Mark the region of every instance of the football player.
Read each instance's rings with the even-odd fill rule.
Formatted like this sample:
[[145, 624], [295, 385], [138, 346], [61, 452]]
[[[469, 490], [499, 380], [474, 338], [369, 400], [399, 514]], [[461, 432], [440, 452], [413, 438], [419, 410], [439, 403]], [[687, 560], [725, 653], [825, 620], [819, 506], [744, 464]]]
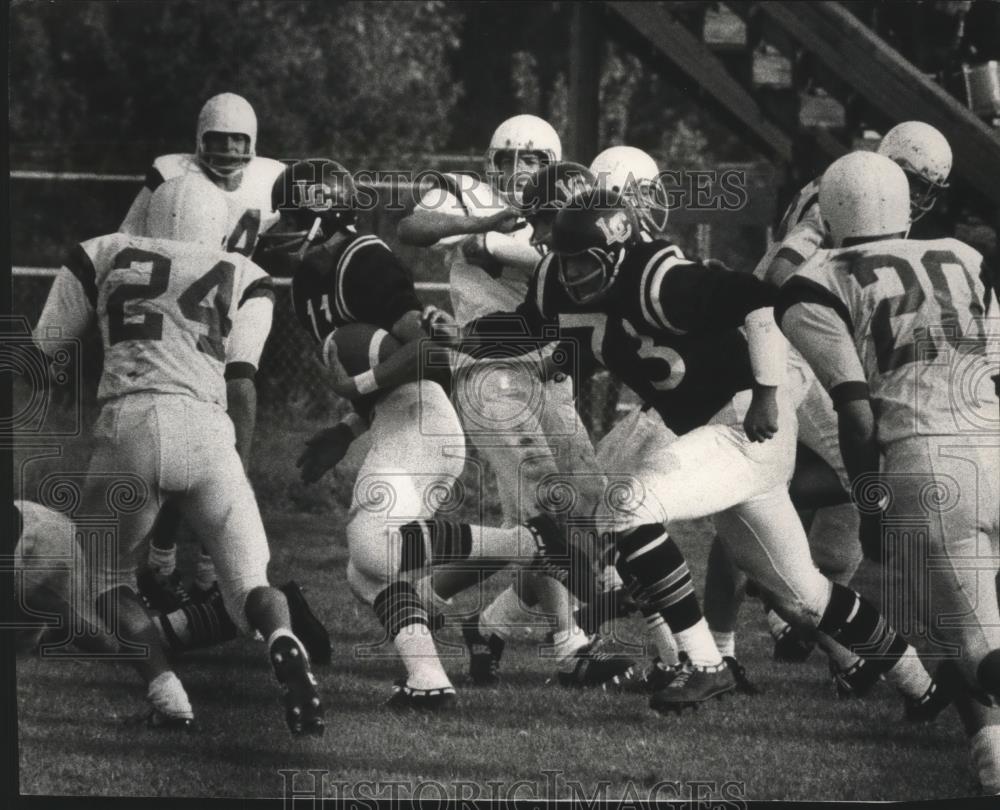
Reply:
[[[273, 182], [285, 167], [282, 162], [256, 155], [258, 125], [255, 111], [246, 99], [234, 93], [221, 93], [206, 101], [197, 118], [195, 152], [163, 155], [155, 159], [147, 174], [144, 186], [134, 200], [119, 229], [123, 234], [144, 235], [151, 195], [166, 180], [190, 174], [207, 177], [223, 192], [227, 205], [226, 250], [251, 257], [261, 236], [279, 221], [269, 206]], [[170, 505], [166, 507], [150, 548], [149, 573], [140, 574], [140, 588], [156, 608], [170, 610], [187, 602], [190, 597], [183, 586], [176, 568], [176, 547], [173, 541], [181, 518]], [[215, 572], [204, 546], [196, 567], [194, 599], [206, 598], [214, 592]]]
[[[66, 516], [54, 510], [30, 501], [14, 501], [15, 527], [14, 569], [21, 577], [16, 599], [19, 611], [26, 619], [43, 620], [42, 626], [20, 633], [19, 648], [38, 647], [43, 640], [47, 646], [60, 647], [70, 642], [85, 653], [110, 656], [121, 652], [119, 640], [105, 628], [95, 611], [96, 596], [86, 557], [76, 538], [77, 529]], [[176, 653], [225, 641], [236, 637], [238, 631], [223, 606], [221, 594], [211, 599], [186, 605], [168, 614], [156, 614], [155, 619], [163, 641]]]
[[105, 514], [107, 491], [122, 474], [145, 490], [119, 511], [116, 537], [91, 536], [90, 545], [112, 542], [112, 548], [87, 550], [104, 554], [97, 610], [126, 643], [147, 646], [149, 655], [138, 665], [148, 685], [152, 725], [189, 726], [194, 716], [187, 694], [172, 668], [151, 617], [136, 592], [136, 553], [143, 548], [163, 504], [174, 500], [210, 552], [218, 573], [219, 586], [233, 622], [245, 633], [257, 631], [266, 639], [269, 658], [284, 695], [287, 722], [293, 733], [323, 733], [323, 709], [305, 648], [292, 631], [286, 597], [267, 582], [268, 545], [258, 508], [238, 451], [247, 440], [255, 398], [254, 373], [272, 322], [273, 286], [269, 277], [246, 257], [223, 251], [229, 212], [224, 193], [202, 175], [191, 173], [163, 182], [150, 197], [143, 237], [117, 233], [90, 239], [72, 250], [54, 283], [36, 329], [36, 336], [77, 339], [94, 320], [98, 321], [104, 344], [104, 365], [98, 393], [102, 408], [94, 430], [95, 445], [82, 495], [82, 512], [92, 515]]
[[[671, 521], [713, 515], [735, 562], [771, 594], [787, 618], [814, 630], [833, 653], [851, 663], [853, 680], [863, 691], [884, 675], [912, 701], [929, 701], [939, 692], [913, 651], [860, 595], [823, 577], [813, 565], [804, 532], [788, 498], [787, 485], [794, 464], [795, 418], [784, 384], [784, 342], [772, 315], [776, 289], [752, 277], [689, 261], [667, 240], [642, 241], [633, 209], [606, 188], [578, 195], [555, 216], [551, 252], [539, 265], [529, 295], [517, 311], [536, 335], [553, 326], [585, 335], [599, 361], [647, 403], [612, 429], [616, 458], [609, 458], [608, 526], [616, 532], [619, 571], [639, 603], [660, 614], [688, 659], [666, 686], [651, 697], [650, 706], [659, 711], [678, 710], [735, 689], [735, 678], [721, 656], [702, 616], [683, 555], [663, 527]], [[504, 318], [485, 317], [465, 327], [481, 337]], [[857, 647], [867, 654], [858, 656], [845, 647]]]
[[[357, 599], [372, 607], [406, 667], [407, 677], [396, 683], [388, 705], [395, 708], [445, 708], [454, 703], [455, 690], [437, 655], [425, 603], [409, 579], [425, 572], [428, 565], [476, 560], [529, 562], [549, 571], [552, 548], [564, 542], [545, 517], [532, 518], [513, 528], [495, 529], [432, 519], [436, 499], [451, 491], [465, 464], [465, 439], [453, 407], [440, 383], [421, 373], [421, 354], [435, 310], [424, 310], [415, 292], [411, 273], [376, 235], [359, 234], [355, 226], [358, 203], [353, 180], [345, 168], [334, 161], [316, 159], [292, 164], [275, 183], [274, 204], [292, 230], [317, 243], [294, 252], [301, 257], [293, 277], [292, 298], [298, 320], [321, 349], [324, 361], [334, 373], [333, 390], [351, 400], [370, 428], [372, 443], [357, 477], [346, 531], [349, 550], [348, 582]], [[337, 327], [362, 322], [385, 330], [403, 345], [387, 359], [355, 377], [348, 377], [341, 366], [334, 336]], [[319, 438], [303, 461], [307, 470], [317, 469], [329, 443]]]
[[[809, 527], [810, 548], [820, 570], [837, 583], [848, 585], [863, 558], [857, 541], [858, 513], [847, 497], [849, 482], [838, 444], [837, 421], [832, 402], [801, 355], [792, 348], [789, 353], [791, 378], [795, 382], [800, 443], [807, 449], [800, 460], [813, 459], [812, 465], [800, 464], [792, 486], [798, 503], [811, 499], [817, 505]], [[895, 125], [879, 143], [878, 152], [895, 161], [905, 172], [910, 184], [911, 216], [914, 222], [932, 208], [940, 191], [946, 188], [953, 157], [947, 140], [936, 128], [916, 120]], [[829, 233], [824, 225], [818, 198], [819, 177], [801, 190], [788, 208], [777, 231], [774, 244], [754, 269], [757, 276], [781, 286], [820, 248], [831, 246]], [[775, 659], [796, 662], [807, 657], [813, 645], [773, 611], [768, 609], [768, 623], [775, 640]], [[835, 676], [838, 693], [846, 696], [850, 691], [845, 681]], [[735, 614], [739, 601], [735, 598], [729, 611], [720, 603], [718, 612]]]
[[[59, 640], [73, 643], [84, 652], [109, 656], [120, 651], [118, 639], [106, 630], [95, 612], [95, 597], [89, 588], [91, 580], [86, 575], [85, 561], [76, 541], [74, 527], [63, 515], [33, 502], [14, 500], [15, 532], [13, 553], [14, 569], [20, 578], [16, 596], [17, 611], [25, 619], [44, 620], [43, 626], [18, 632], [18, 646], [23, 649], [37, 646], [43, 637], [53, 644]], [[56, 626], [63, 631], [58, 636], [53, 632]]]
[[[669, 202], [656, 161], [646, 151], [630, 146], [613, 146], [601, 152], [591, 163], [590, 170], [600, 185], [620, 195], [624, 203], [631, 207], [641, 226], [640, 239], [648, 243], [655, 238], [667, 239], [666, 228], [669, 215]], [[739, 691], [754, 695], [757, 691], [743, 667], [736, 659], [734, 626], [736, 618], [735, 611], [729, 616], [716, 610], [716, 603], [727, 603], [716, 594], [738, 592], [745, 577], [725, 560], [723, 566], [714, 562], [722, 546], [717, 538], [712, 544], [705, 590], [705, 617], [723, 659], [733, 672]], [[647, 610], [646, 618], [652, 637], [657, 638], [658, 653], [639, 682], [643, 689], [655, 691], [669, 679], [681, 660], [679, 651], [672, 649], [673, 637], [665, 627], [658, 612]], [[611, 597], [613, 605], [621, 601], [617, 595], [622, 584], [612, 565], [604, 580], [612, 586]], [[607, 436], [598, 447], [599, 461], [607, 452], [615, 452]], [[621, 612], [612, 608], [604, 613]], [[712, 259], [705, 264], [714, 265]]]
[[[522, 191], [534, 171], [561, 158], [562, 148], [559, 136], [549, 123], [533, 115], [517, 115], [501, 123], [492, 135], [486, 155], [486, 182], [464, 175], [444, 175], [443, 188], [427, 190], [410, 215], [400, 222], [397, 234], [404, 243], [442, 250], [448, 268], [452, 308], [459, 325], [494, 311], [512, 311], [525, 296], [529, 280], [541, 253], [519, 210]], [[581, 512], [598, 494], [590, 486], [601, 477], [593, 464], [593, 447], [575, 409], [572, 379], [567, 375], [544, 380], [545, 358], [540, 350], [516, 359], [501, 347], [494, 356], [465, 357], [455, 369], [454, 400], [466, 434], [495, 472], [504, 525], [515, 525], [538, 511], [545, 481], [566, 480], [566, 473], [573, 470], [572, 482]], [[470, 674], [476, 683], [494, 683], [508, 628], [538, 621], [538, 608], [555, 623], [552, 652], [564, 679], [582, 685], [597, 685], [619, 677], [631, 664], [624, 659], [607, 659], [592, 648], [589, 637], [576, 623], [569, 594], [557, 583], [533, 575], [518, 580], [518, 588], [508, 588], [466, 626], [465, 638], [470, 650]], [[453, 595], [479, 581], [472, 571], [434, 571], [433, 590], [443, 607]], [[511, 342], [524, 337], [516, 321], [510, 325]]]
[[1000, 463], [997, 450], [998, 400], [990, 382], [1000, 333], [983, 318], [988, 293], [981, 277], [982, 255], [957, 239], [907, 240], [912, 208], [912, 189], [902, 168], [883, 155], [856, 151], [832, 163], [819, 185], [819, 208], [833, 248], [815, 253], [782, 288], [777, 313], [782, 330], [809, 363], [836, 408], [840, 449], [861, 515], [860, 540], [867, 556], [895, 569], [907, 584], [906, 602], [918, 608], [935, 640], [952, 648], [963, 689], [955, 698], [971, 739], [973, 763], [985, 792], [1000, 793], [1000, 618], [995, 591], [998, 553], [998, 506], [1000, 502]]

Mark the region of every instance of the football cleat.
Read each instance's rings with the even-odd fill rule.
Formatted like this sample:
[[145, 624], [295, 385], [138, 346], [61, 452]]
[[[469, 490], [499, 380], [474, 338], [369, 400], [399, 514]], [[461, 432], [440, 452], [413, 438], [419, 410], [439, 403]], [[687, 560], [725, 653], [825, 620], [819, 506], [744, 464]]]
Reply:
[[478, 613], [475, 617], [462, 625], [462, 635], [470, 654], [469, 669], [469, 677], [473, 684], [483, 686], [496, 685], [499, 681], [499, 666], [505, 646], [505, 641], [495, 633], [491, 633], [488, 639], [483, 636], [479, 629]]
[[447, 710], [453, 708], [457, 702], [456, 690], [451, 686], [433, 689], [418, 689], [409, 686], [404, 679], [396, 682], [393, 687], [393, 694], [385, 704], [388, 708], [396, 710]]
[[650, 707], [659, 713], [678, 712], [687, 707], [697, 708], [700, 704], [712, 698], [721, 698], [724, 694], [734, 691], [737, 685], [731, 669], [724, 663], [714, 667], [707, 667], [695, 665], [688, 662], [683, 666], [666, 687], [653, 694], [649, 702]]
[[950, 705], [952, 701], [947, 689], [937, 682], [933, 681], [923, 696], [919, 699], [904, 695], [904, 718], [910, 722], [933, 722], [940, 713]]
[[736, 690], [741, 693], [749, 696], [760, 694], [760, 690], [750, 679], [745, 668], [732, 656], [723, 656], [723, 660], [731, 672], [736, 684]]
[[859, 661], [846, 670], [840, 670], [833, 661], [829, 660], [829, 667], [833, 680], [836, 696], [841, 699], [862, 698], [871, 691], [881, 678], [881, 674], [870, 664], [859, 658]]
[[189, 717], [183, 716], [173, 716], [154, 708], [149, 713], [146, 717], [146, 727], [154, 729], [193, 731], [195, 729], [195, 725], [193, 716]]
[[681, 670], [683, 664], [665, 665], [658, 656], [653, 658], [648, 668], [626, 682], [625, 691], [633, 692], [654, 693], [666, 688], [673, 679]]
[[188, 730], [192, 728], [194, 719], [193, 711], [187, 694], [179, 678], [171, 670], [160, 674], [148, 684], [147, 699], [151, 705], [151, 710], [146, 719], [146, 725], [151, 728], [166, 729], [183, 729]]
[[294, 735], [305, 735], [322, 736], [325, 730], [324, 709], [319, 695], [317, 682], [310, 669], [308, 654], [300, 641], [291, 635], [281, 635], [270, 646], [269, 655], [277, 679], [284, 689], [284, 700], [287, 724]]
[[566, 663], [568, 669], [560, 670], [557, 674], [558, 683], [563, 687], [579, 688], [619, 686], [628, 678], [637, 662], [619, 655], [597, 651], [595, 642], [576, 650]]
[[806, 661], [815, 647], [815, 642], [802, 637], [801, 632], [790, 625], [786, 625], [774, 639], [773, 660], [785, 663], [800, 663]]
[[138, 574], [137, 583], [140, 596], [148, 609], [165, 614], [178, 610], [189, 604], [193, 601], [192, 594], [184, 587], [180, 572], [176, 570], [169, 575], [164, 576], [149, 568], [145, 568]]
[[303, 590], [293, 579], [278, 588], [286, 596], [291, 620], [293, 633], [299, 638], [305, 647], [312, 662], [322, 665], [330, 664], [332, 655], [329, 632], [312, 611], [305, 598]]

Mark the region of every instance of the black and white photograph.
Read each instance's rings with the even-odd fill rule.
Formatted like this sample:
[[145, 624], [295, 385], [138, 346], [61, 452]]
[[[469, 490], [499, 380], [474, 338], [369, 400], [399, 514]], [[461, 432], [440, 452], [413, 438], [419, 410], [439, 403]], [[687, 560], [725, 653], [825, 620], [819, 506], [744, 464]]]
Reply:
[[9, 268], [0, 309], [0, 448], [10, 484], [0, 500], [0, 793], [3, 807], [261, 800], [282, 808], [437, 807], [662, 806], [741, 810], [762, 803], [963, 801], [987, 807], [1000, 783], [1000, 0], [664, 1], [10, 0], [7, 11]]

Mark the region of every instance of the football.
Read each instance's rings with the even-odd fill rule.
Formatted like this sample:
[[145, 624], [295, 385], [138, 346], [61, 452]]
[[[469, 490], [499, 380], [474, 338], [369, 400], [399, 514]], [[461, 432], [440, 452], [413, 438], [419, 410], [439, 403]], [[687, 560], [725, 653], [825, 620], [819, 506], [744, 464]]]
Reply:
[[365, 323], [353, 323], [338, 328], [327, 337], [323, 347], [323, 363], [329, 367], [329, 352], [336, 350], [338, 359], [349, 375], [357, 375], [369, 370], [387, 358], [401, 346], [400, 342], [384, 329]]

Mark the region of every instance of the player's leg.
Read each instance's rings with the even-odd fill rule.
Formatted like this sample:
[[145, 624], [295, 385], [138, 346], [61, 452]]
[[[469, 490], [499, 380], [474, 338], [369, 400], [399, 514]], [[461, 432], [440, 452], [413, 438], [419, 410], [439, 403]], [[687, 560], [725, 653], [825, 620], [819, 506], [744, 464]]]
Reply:
[[747, 575], [731, 561], [721, 538], [716, 534], [713, 538], [707, 562], [704, 597], [704, 611], [706, 620], [721, 655], [734, 674], [740, 691], [746, 694], [757, 694], [758, 689], [750, 680], [744, 668], [738, 661], [736, 655], [736, 624], [740, 608], [746, 595]]
[[323, 708], [305, 647], [293, 632], [286, 598], [279, 590], [270, 586], [267, 577], [269, 554], [267, 539], [255, 497], [236, 450], [232, 424], [221, 410], [192, 400], [185, 404], [192, 455], [200, 463], [192, 472], [192, 480], [181, 500], [180, 506], [197, 536], [203, 538], [216, 567], [219, 587], [227, 612], [240, 632], [248, 635], [257, 630], [266, 640], [269, 657], [277, 679], [283, 688], [287, 722], [292, 733], [321, 735], [324, 729]]
[[[180, 440], [171, 428], [176, 416], [171, 398], [137, 396], [125, 398], [104, 407], [95, 427], [95, 445], [83, 494], [83, 509], [85, 514], [103, 514], [107, 508], [111, 489], [118, 486], [133, 487], [140, 480], [147, 490], [139, 495], [139, 506], [119, 510], [117, 532], [112, 536], [99, 531], [81, 532], [81, 543], [98, 583], [95, 588], [97, 613], [108, 629], [121, 643], [124, 652], [144, 646], [145, 654], [132, 662], [148, 686], [147, 697], [153, 707], [148, 721], [155, 726], [188, 726], [193, 719], [193, 712], [185, 690], [173, 671], [151, 615], [138, 595], [135, 574], [139, 558], [160, 509], [165, 486], [173, 485], [178, 470], [172, 463], [177, 448], [168, 444]], [[114, 548], [106, 548], [109, 539]]]
[[[671, 655], [675, 645], [687, 654], [688, 662], [666, 687], [653, 695], [649, 704], [658, 711], [675, 711], [735, 689], [735, 679], [722, 659], [700, 609], [684, 556], [665, 528], [674, 497], [685, 499], [687, 511], [698, 508], [699, 498], [688, 489], [685, 471], [696, 458], [700, 464], [715, 441], [711, 431], [703, 432], [690, 441], [691, 433], [679, 439], [667, 429], [654, 411], [635, 411], [624, 418], [609, 434], [622, 448], [619, 452], [602, 454], [609, 478], [605, 501], [608, 524], [615, 532], [618, 571], [655, 632], [658, 627], [663, 633], [652, 637], [661, 659]], [[673, 453], [674, 445], [686, 439], [689, 452]], [[707, 486], [703, 493], [708, 500], [715, 497]]]
[[[547, 508], [540, 490], [544, 481], [553, 481], [559, 472], [558, 455], [561, 449], [550, 446], [550, 434], [566, 433], [567, 416], [561, 409], [567, 399], [566, 387], [541, 383], [534, 363], [519, 365], [480, 363], [460, 376], [458, 403], [471, 438], [494, 471], [505, 525], [514, 525]], [[558, 580], [528, 573], [521, 579], [525, 586], [520, 592], [509, 589], [469, 624], [465, 635], [470, 647], [470, 670], [484, 671], [482, 655], [490, 654], [489, 672], [496, 672], [498, 657], [510, 623], [532, 612], [545, 616], [554, 624], [552, 655], [567, 672], [583, 671], [587, 678], [604, 676], [605, 660], [589, 661], [588, 637], [576, 623], [572, 596]], [[537, 600], [537, 608], [522, 598], [528, 593]], [[573, 409], [571, 384], [568, 390], [568, 406]], [[549, 490], [566, 493], [563, 487]]]
[[[937, 437], [932, 439], [916, 438], [893, 443], [887, 448], [884, 480], [893, 494], [883, 526], [903, 525], [897, 541], [886, 540], [886, 561], [908, 580], [910, 601], [928, 623], [935, 640], [958, 649], [957, 665], [970, 690], [980, 690], [1000, 701], [1000, 613], [995, 596], [995, 580], [1000, 554], [997, 523], [1000, 498], [1000, 457], [995, 437], [993, 446], [977, 446], [975, 438]], [[925, 572], [926, 580], [917, 573]]]
[[[927, 701], [937, 690], [913, 649], [885, 620], [874, 606], [849, 588], [831, 582], [820, 573], [811, 559], [805, 533], [783, 486], [779, 486], [728, 510], [716, 517], [717, 526], [734, 560], [770, 597], [783, 618], [807, 632], [816, 632], [820, 642], [845, 673], [856, 692], [862, 695], [883, 676], [911, 702]], [[934, 703], [938, 711], [944, 706]]]

